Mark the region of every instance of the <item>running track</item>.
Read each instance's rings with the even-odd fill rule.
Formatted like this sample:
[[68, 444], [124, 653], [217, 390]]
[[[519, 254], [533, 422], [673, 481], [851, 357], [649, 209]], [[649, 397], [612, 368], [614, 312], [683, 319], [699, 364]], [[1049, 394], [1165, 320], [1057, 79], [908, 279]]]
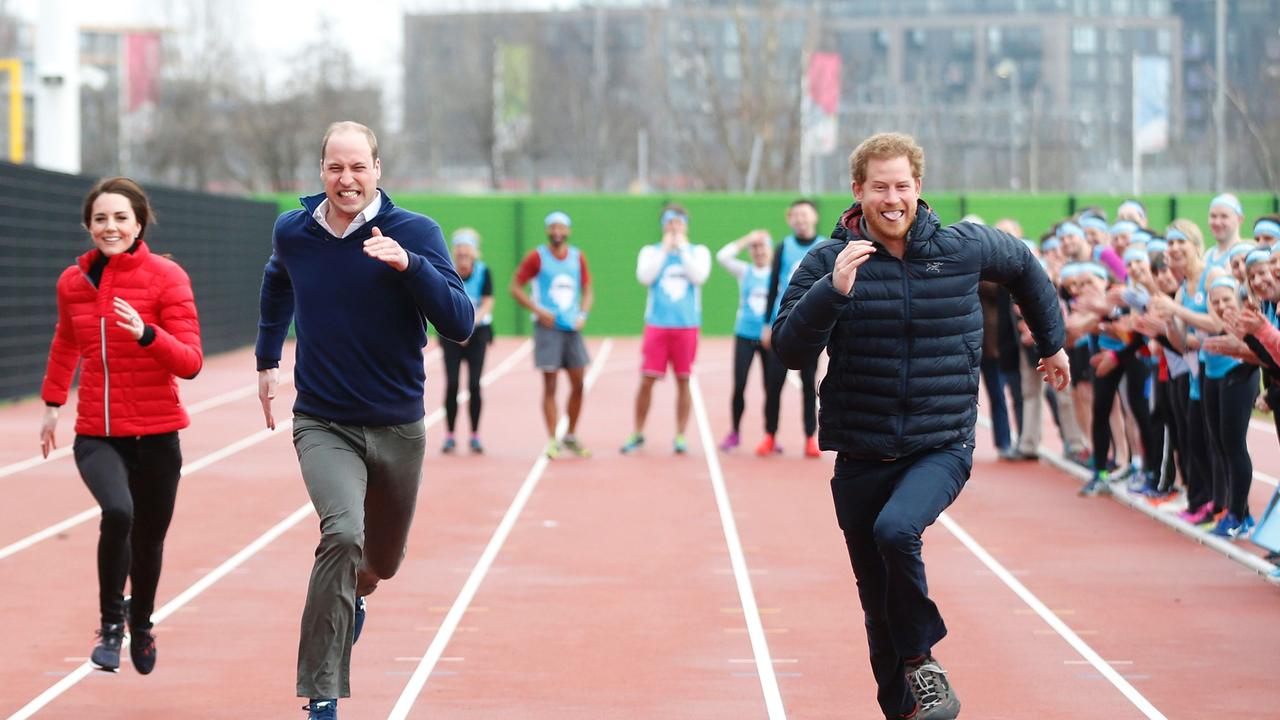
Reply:
[[[799, 458], [798, 399], [791, 389], [784, 398], [783, 456], [759, 461], [748, 451], [759, 438], [759, 388], [753, 376], [744, 426], [745, 451], [707, 456], [727, 427], [731, 344], [707, 340], [701, 349], [688, 457], [671, 455], [671, 383], [658, 385], [644, 453], [624, 458], [615, 451], [628, 430], [640, 356], [636, 339], [591, 342], [594, 365], [580, 433], [596, 457], [540, 462], [539, 382], [521, 339], [501, 339], [490, 351], [483, 423], [488, 455], [440, 457], [439, 354], [429, 355], [428, 460], [408, 557], [400, 574], [371, 595], [369, 621], [354, 654], [353, 698], [340, 703], [343, 718], [878, 718], [860, 616], [827, 485], [832, 461]], [[70, 457], [26, 464], [36, 449], [40, 403], [24, 402], [0, 409], [0, 492], [0, 561], [10, 642], [0, 661], [0, 718], [302, 718], [292, 687], [297, 627], [317, 533], [287, 432], [263, 433], [249, 351], [210, 359], [200, 377], [182, 388], [194, 422], [182, 435], [186, 465], [160, 587], [159, 664], [153, 676], [139, 677], [126, 663], [117, 675], [83, 669], [96, 621], [96, 518]], [[996, 463], [989, 438], [981, 428], [972, 481], [943, 521], [925, 534], [931, 587], [952, 632], [936, 651], [948, 668], [970, 718], [1144, 718], [1264, 717], [1273, 710], [1273, 664], [1280, 645], [1280, 593], [1252, 571], [1114, 502], [1076, 499], [1077, 481], [1047, 465]], [[1258, 472], [1280, 476], [1280, 447], [1264, 426], [1249, 432]], [[1274, 487], [1258, 481], [1251, 506], [1260, 511]], [[283, 384], [276, 415], [287, 417], [292, 387]], [[70, 444], [73, 413], [67, 412], [59, 430], [60, 443]]]

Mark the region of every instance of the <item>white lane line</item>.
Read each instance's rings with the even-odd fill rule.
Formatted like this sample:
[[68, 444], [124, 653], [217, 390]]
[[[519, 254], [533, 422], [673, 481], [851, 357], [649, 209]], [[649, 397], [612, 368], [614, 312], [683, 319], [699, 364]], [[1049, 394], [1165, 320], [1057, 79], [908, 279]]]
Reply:
[[[158, 625], [188, 602], [257, 553], [312, 512], [312, 505], [308, 502], [226, 561], [210, 573], [203, 577], [153, 614], [153, 622]], [[7, 720], [26, 720], [97, 670], [92, 663], [85, 662], [12, 715]], [[122, 652], [128, 645], [128, 639], [122, 644]]]
[[[100, 515], [100, 508], [94, 506], [79, 513], [34, 533], [0, 549], [0, 561]], [[289, 421], [276, 430], [263, 429], [183, 466], [180, 477], [185, 477], [265, 440], [278, 433], [289, 429], [292, 421]], [[493, 370], [494, 376], [499, 377], [509, 371], [514, 364], [528, 355], [532, 345], [527, 340]], [[461, 402], [466, 402], [469, 398], [469, 391], [463, 391], [459, 396]], [[443, 417], [443, 410], [439, 409], [435, 413]], [[256, 394], [256, 384], [252, 390]]]
[[774, 668], [775, 661], [771, 659], [768, 646], [745, 557], [725, 483], [698, 378], [696, 374], [690, 377], [690, 387], [694, 412], [711, 481], [753, 654], [753, 659], [770, 720], [784, 720], [786, 715]]
[[[388, 716], [388, 720], [405, 720], [436, 666], [484, 579], [549, 464], [547, 456], [542, 453], [532, 467], [441, 624], [437, 632]], [[584, 394], [593, 386], [604, 368], [612, 348], [612, 341], [606, 338], [586, 377]], [[562, 417], [556, 428], [556, 436], [562, 435], [567, 428], [567, 417]]]
[[1129, 700], [1149, 720], [1167, 720], [1165, 716], [1055, 614], [1037, 597], [1009, 572], [955, 521], [944, 512], [938, 519], [972, 553], [1078, 653]]
[[[257, 394], [257, 381], [253, 384], [225, 392], [187, 406], [188, 415], [196, 415], [208, 410]], [[55, 461], [70, 455], [73, 450], [68, 446], [52, 451], [47, 459], [39, 455], [0, 467], [0, 479], [46, 463]], [[442, 354], [441, 350], [435, 349], [428, 352], [424, 358], [424, 363], [433, 362]], [[283, 386], [293, 382], [293, 374], [287, 374], [280, 377], [279, 384]]]
[[[189, 587], [153, 614], [153, 622], [158, 625], [199, 595], [260, 551], [299, 522], [313, 513], [312, 503], [307, 502], [261, 536]], [[89, 662], [85, 662], [8, 718], [8, 720], [26, 720], [95, 671], [95, 667]], [[515, 362], [529, 354], [531, 343], [526, 341], [497, 367], [482, 377], [482, 384], [491, 383], [514, 367]], [[425, 424], [428, 428], [443, 419], [443, 409], [438, 409], [425, 419]], [[278, 431], [282, 432], [291, 426], [292, 420], [282, 423]], [[459, 395], [461, 402], [469, 396], [464, 392]], [[127, 639], [122, 645], [122, 651], [128, 647]]]

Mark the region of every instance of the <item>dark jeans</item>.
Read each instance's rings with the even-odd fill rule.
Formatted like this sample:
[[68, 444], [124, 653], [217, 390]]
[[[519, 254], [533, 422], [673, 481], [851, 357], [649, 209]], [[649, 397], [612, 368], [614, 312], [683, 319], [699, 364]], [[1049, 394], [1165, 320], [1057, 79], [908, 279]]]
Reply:
[[761, 363], [761, 377], [765, 392], [764, 416], [766, 433], [773, 434], [777, 432], [780, 408], [780, 394], [774, 394], [770, 390], [779, 377], [785, 382], [786, 369], [776, 355], [763, 347], [758, 340], [736, 336], [734, 356], [734, 389], [732, 399], [732, 424], [733, 432], [739, 432], [741, 418], [745, 409], [745, 391], [750, 369], [755, 357], [759, 356]]
[[1249, 365], [1238, 365], [1220, 379], [1211, 379], [1204, 383], [1205, 420], [1214, 449], [1220, 454], [1224, 471], [1221, 477], [1215, 475], [1213, 496], [1216, 509], [1225, 508], [1239, 519], [1249, 514], [1248, 497], [1252, 479], [1253, 468], [1247, 445], [1247, 433], [1254, 402], [1259, 391], [1258, 367]]
[[73, 453], [81, 477], [102, 510], [97, 556], [101, 622], [115, 624], [124, 621], [123, 595], [126, 579], [131, 579], [130, 623], [135, 630], [150, 629], [162, 563], [163, 544], [173, 514], [182, 461], [177, 431], [163, 434], [126, 437], [102, 437], [78, 435], [74, 440]]
[[[817, 358], [813, 362], [799, 370], [802, 385], [804, 433], [806, 437], [813, 436], [817, 430], [817, 395], [816, 380]], [[775, 371], [771, 373], [766, 369], [766, 408], [771, 404], [779, 408], [782, 391], [786, 381], [786, 370], [774, 353], [770, 352], [770, 359], [766, 365], [772, 364], [776, 366]], [[776, 432], [776, 421], [773, 429], [767, 432]]]
[[838, 456], [831, 484], [837, 517], [845, 538], [864, 613], [872, 670], [878, 686], [878, 702], [887, 718], [911, 712], [915, 701], [905, 680], [904, 660], [926, 654], [947, 634], [944, 622], [935, 604], [929, 598], [922, 555], [922, 533], [956, 499], [972, 469], [972, 444], [958, 444], [892, 461], [853, 459], [842, 453]]
[[1011, 447], [1011, 434], [1010, 417], [1005, 390], [1006, 386], [1013, 390], [1015, 407], [1015, 421], [1020, 434], [1022, 430], [1022, 409], [1021, 384], [1019, 373], [1009, 373], [1001, 370], [999, 358], [985, 358], [981, 361], [980, 368], [989, 404], [993, 435], [997, 449], [1006, 450]]
[[446, 414], [446, 426], [449, 433], [454, 433], [458, 408], [457, 398], [460, 386], [461, 365], [465, 360], [468, 370], [469, 408], [470, 425], [472, 434], [477, 435], [482, 406], [481, 381], [487, 348], [493, 338], [491, 326], [477, 326], [466, 346], [444, 339], [441, 343], [446, 373], [446, 385], [444, 402]]

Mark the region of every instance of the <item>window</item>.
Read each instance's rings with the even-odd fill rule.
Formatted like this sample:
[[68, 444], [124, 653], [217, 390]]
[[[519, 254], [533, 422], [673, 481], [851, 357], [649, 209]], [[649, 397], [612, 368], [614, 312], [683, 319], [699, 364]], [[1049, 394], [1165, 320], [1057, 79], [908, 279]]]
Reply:
[[1072, 46], [1074, 51], [1078, 54], [1093, 54], [1097, 52], [1097, 31], [1095, 27], [1091, 26], [1077, 26], [1073, 28], [1072, 39]]

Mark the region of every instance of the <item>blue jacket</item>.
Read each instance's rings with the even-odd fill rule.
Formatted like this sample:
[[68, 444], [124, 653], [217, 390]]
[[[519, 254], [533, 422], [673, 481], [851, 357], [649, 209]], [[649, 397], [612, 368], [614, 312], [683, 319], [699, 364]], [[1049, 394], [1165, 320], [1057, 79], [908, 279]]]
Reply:
[[1042, 358], [1060, 350], [1066, 334], [1055, 290], [1039, 263], [1021, 241], [981, 224], [961, 223], [945, 228], [923, 200], [908, 236], [904, 258], [900, 261], [878, 242], [875, 254], [858, 269], [851, 297], [834, 289], [831, 274], [836, 258], [848, 240], [861, 239], [862, 208], [856, 204], [845, 213], [829, 241], [810, 251], [794, 274], [773, 327], [775, 351], [787, 367], [797, 369], [813, 361], [825, 347], [831, 360], [820, 390], [819, 446], [861, 458], [899, 458], [961, 442], [973, 444], [984, 319], [977, 291], [979, 280], [991, 280], [1008, 288], [1021, 308]]
[[[297, 339], [294, 378], [298, 396], [293, 410], [346, 424], [376, 426], [410, 423], [425, 417], [423, 398], [425, 375], [422, 349], [427, 342], [426, 323], [431, 323], [444, 338], [460, 341], [468, 339], [473, 329], [474, 309], [461, 280], [454, 269], [438, 223], [423, 215], [399, 209], [384, 192], [378, 214], [345, 239], [334, 238], [312, 218], [324, 194], [301, 198], [303, 208], [281, 214], [273, 229], [272, 254], [266, 265], [261, 291], [259, 331], [256, 349], [259, 370], [278, 366], [290, 322], [294, 321]], [[403, 273], [363, 253], [363, 245], [375, 226], [407, 250], [409, 266]]]

